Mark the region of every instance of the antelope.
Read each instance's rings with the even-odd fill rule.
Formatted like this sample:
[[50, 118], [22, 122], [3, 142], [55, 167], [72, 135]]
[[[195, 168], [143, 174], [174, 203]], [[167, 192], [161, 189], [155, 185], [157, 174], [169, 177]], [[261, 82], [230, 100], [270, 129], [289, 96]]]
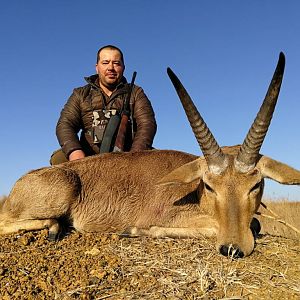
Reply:
[[300, 171], [259, 153], [271, 121], [281, 86], [285, 63], [284, 53], [280, 53], [278, 63], [265, 98], [255, 119], [242, 145], [227, 147], [220, 147], [180, 81], [170, 68], [166, 70], [177, 92], [203, 155], [199, 156], [173, 150], [154, 150], [131, 153], [110, 153], [92, 156], [87, 158], [31, 171], [17, 181], [6, 199], [2, 204], [0, 212], [0, 234], [14, 233], [23, 230], [27, 231], [48, 228], [50, 239], [55, 240], [60, 229], [59, 220], [63, 217], [68, 218], [73, 227], [79, 232], [114, 232], [130, 236], [141, 236], [183, 238], [206, 236], [216, 236], [216, 250], [223, 255], [239, 258], [251, 255], [255, 246], [255, 232], [259, 231], [257, 223], [253, 218], [261, 202], [264, 186], [264, 178], [269, 178], [283, 184], [300, 184]]

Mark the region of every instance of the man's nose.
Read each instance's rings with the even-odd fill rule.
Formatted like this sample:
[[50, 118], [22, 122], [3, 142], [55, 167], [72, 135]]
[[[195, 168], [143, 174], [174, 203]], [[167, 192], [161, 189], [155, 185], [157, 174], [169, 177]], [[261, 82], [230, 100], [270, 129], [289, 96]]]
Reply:
[[114, 65], [113, 62], [110, 62], [108, 65], [108, 69], [114, 69]]

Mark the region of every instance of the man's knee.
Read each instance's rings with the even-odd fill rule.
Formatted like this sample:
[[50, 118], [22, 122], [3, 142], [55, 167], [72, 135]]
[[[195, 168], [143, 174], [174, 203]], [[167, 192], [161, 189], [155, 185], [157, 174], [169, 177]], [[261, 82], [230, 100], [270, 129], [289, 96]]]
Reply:
[[65, 155], [63, 151], [61, 150], [63, 149], [59, 149], [59, 150], [54, 151], [51, 156], [50, 160], [50, 164], [52, 165], [56, 165], [62, 163], [69, 161], [68, 160]]

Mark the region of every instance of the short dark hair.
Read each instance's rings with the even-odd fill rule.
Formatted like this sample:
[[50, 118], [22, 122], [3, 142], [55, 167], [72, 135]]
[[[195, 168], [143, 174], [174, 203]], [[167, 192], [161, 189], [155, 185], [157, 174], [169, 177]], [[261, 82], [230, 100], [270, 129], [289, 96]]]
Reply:
[[96, 61], [97, 65], [99, 61], [99, 55], [102, 50], [105, 49], [117, 50], [120, 54], [121, 56], [121, 60], [124, 65], [124, 57], [122, 51], [117, 47], [113, 45], [107, 45], [102, 47], [98, 50], [97, 54], [97, 58]]

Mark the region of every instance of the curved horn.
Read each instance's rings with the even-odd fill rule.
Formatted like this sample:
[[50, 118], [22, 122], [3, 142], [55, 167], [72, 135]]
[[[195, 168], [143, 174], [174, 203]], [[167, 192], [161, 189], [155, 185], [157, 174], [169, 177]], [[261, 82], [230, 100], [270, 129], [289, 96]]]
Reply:
[[167, 72], [173, 84], [180, 99], [188, 119], [190, 123], [195, 136], [202, 151], [204, 155], [208, 165], [210, 169], [213, 173], [221, 173], [227, 166], [227, 161], [226, 157], [219, 146], [211, 132], [198, 111], [190, 97], [178, 78], [170, 68], [167, 68]]
[[270, 124], [277, 101], [282, 81], [284, 71], [285, 63], [285, 56], [281, 51], [279, 58], [278, 63], [264, 100], [258, 113], [243, 143], [240, 148], [239, 152], [235, 161], [235, 167], [241, 172], [246, 172], [254, 168], [257, 162], [259, 156], [259, 152], [265, 137]]

